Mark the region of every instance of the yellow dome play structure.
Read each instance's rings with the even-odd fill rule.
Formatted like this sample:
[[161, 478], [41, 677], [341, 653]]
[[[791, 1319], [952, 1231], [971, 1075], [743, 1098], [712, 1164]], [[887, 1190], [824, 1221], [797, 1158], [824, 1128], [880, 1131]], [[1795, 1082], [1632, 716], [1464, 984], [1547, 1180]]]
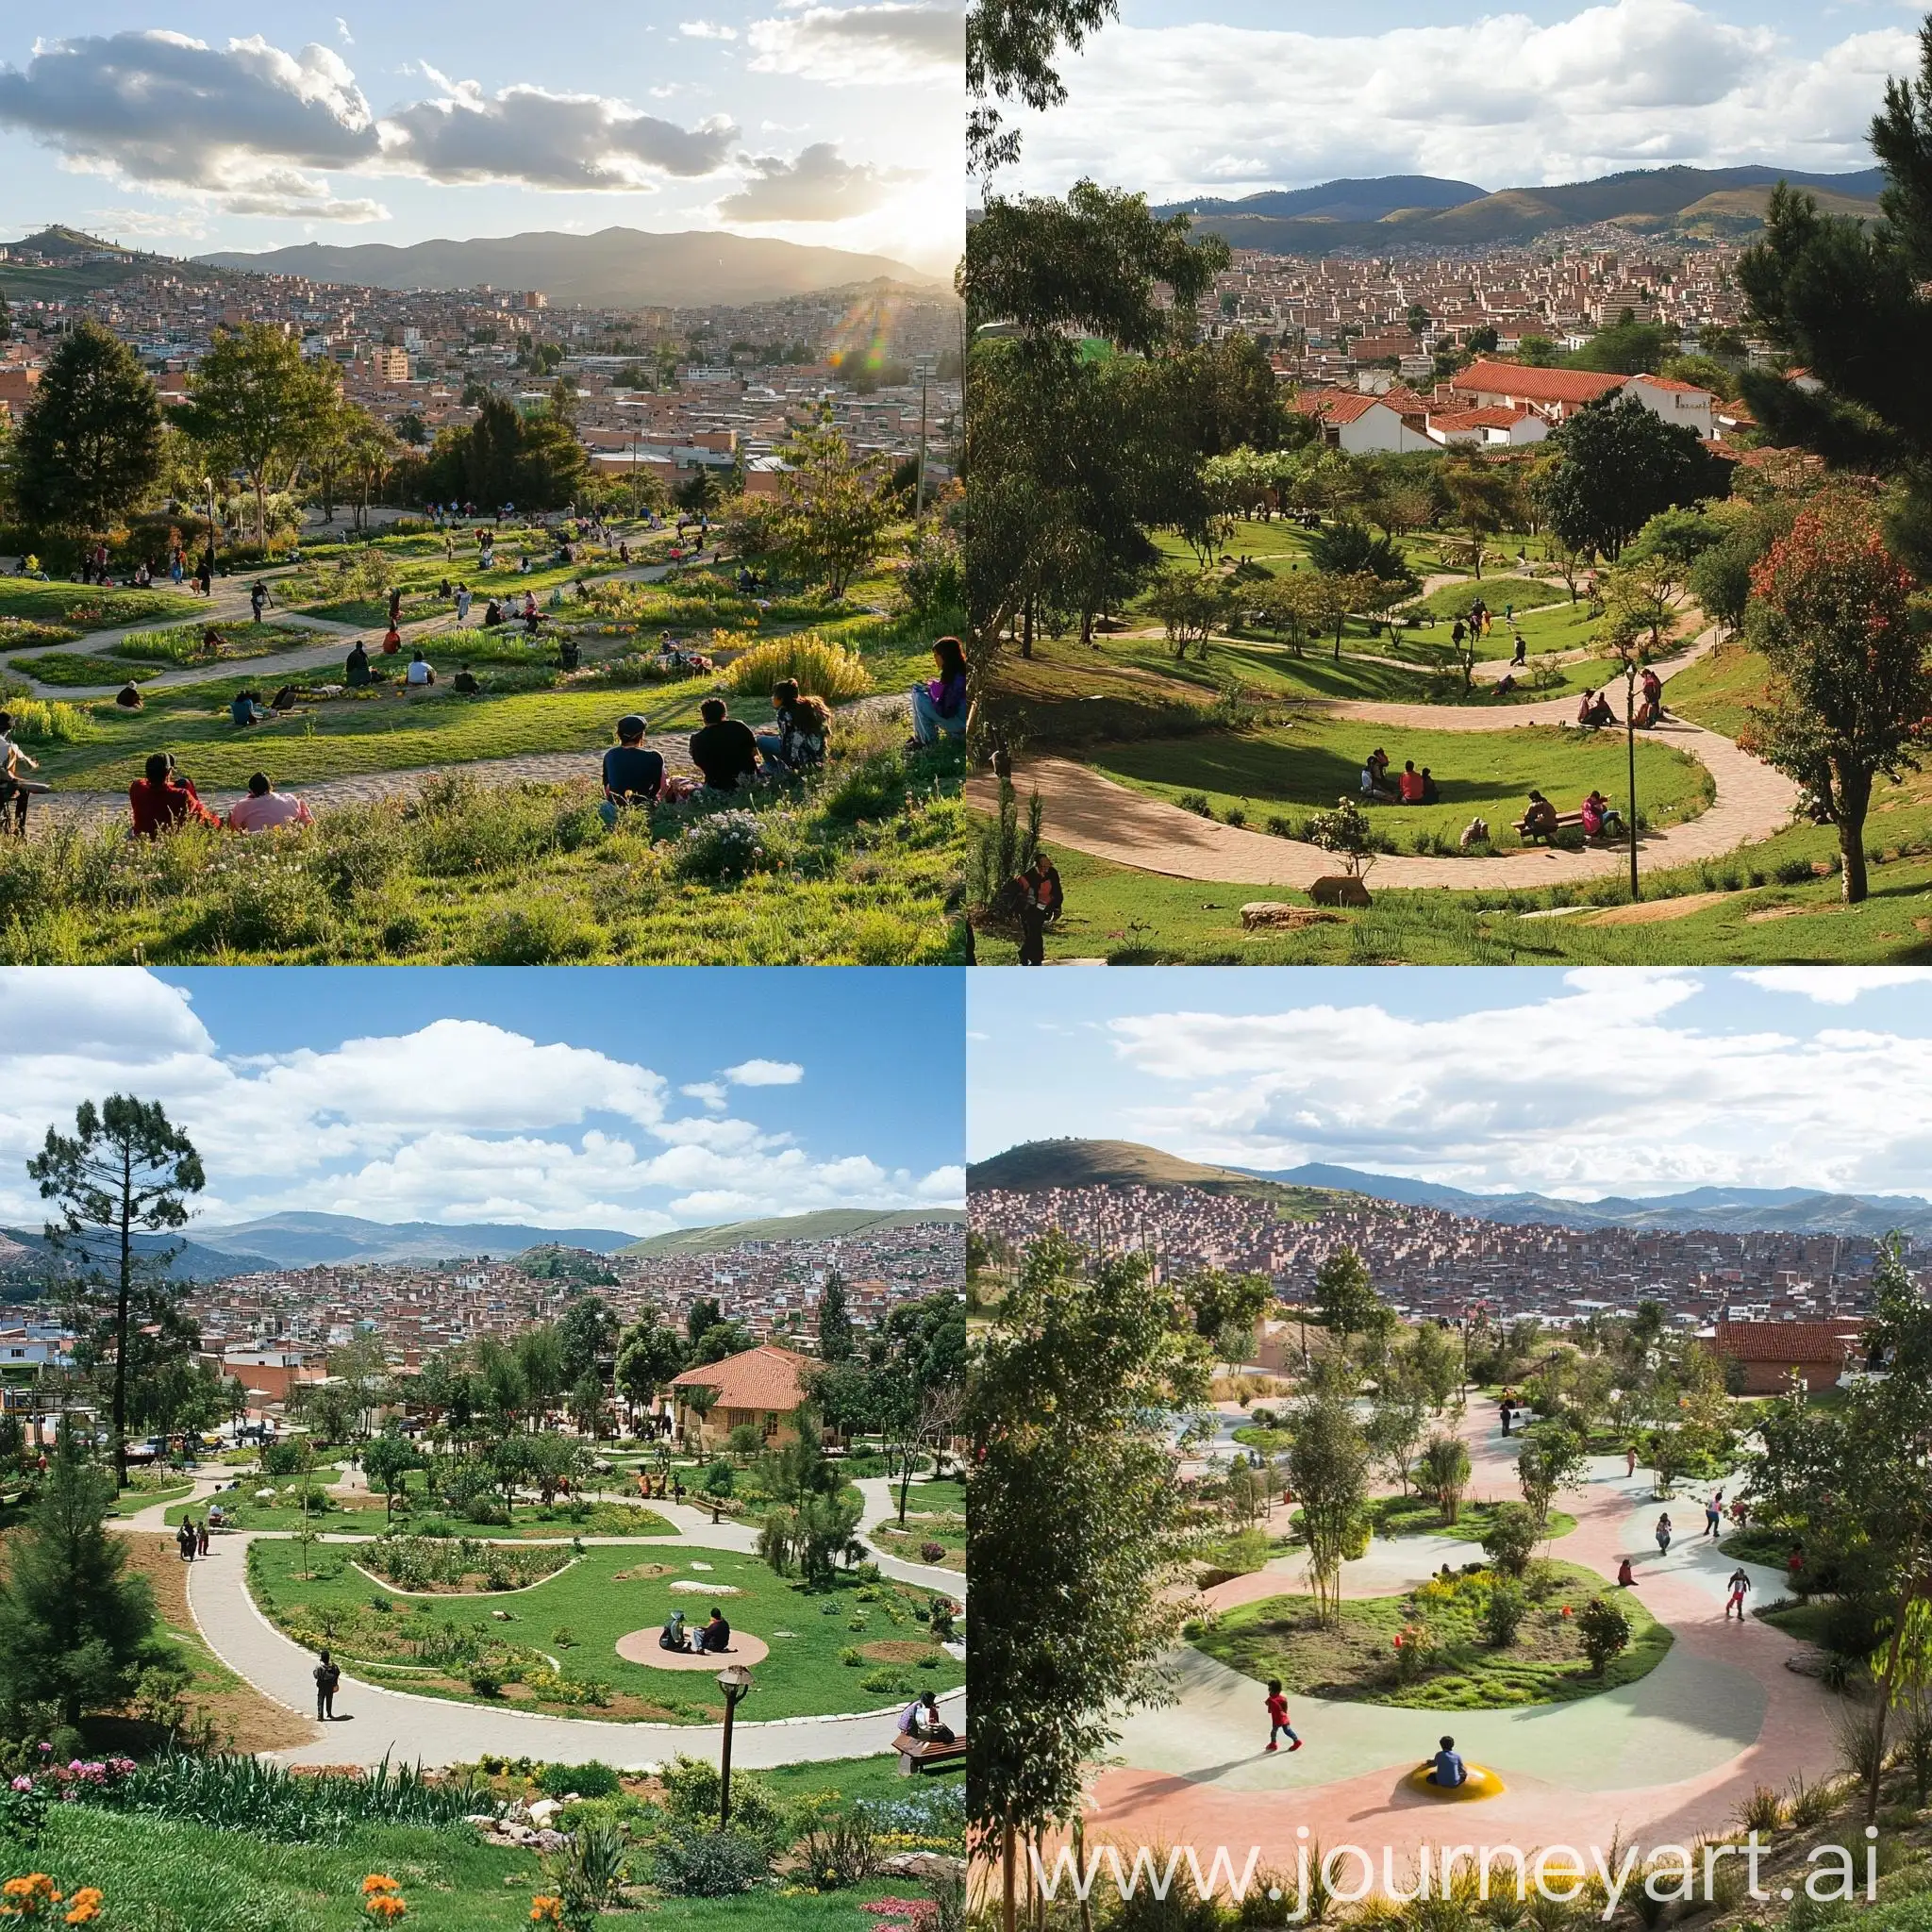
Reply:
[[1428, 1758], [1408, 1774], [1405, 1781], [1408, 1788], [1426, 1797], [1444, 1802], [1477, 1802], [1503, 1794], [1507, 1788], [1496, 1773], [1474, 1762], [1465, 1762], [1465, 1780], [1458, 1786], [1445, 1787], [1430, 1780], [1435, 1761]]

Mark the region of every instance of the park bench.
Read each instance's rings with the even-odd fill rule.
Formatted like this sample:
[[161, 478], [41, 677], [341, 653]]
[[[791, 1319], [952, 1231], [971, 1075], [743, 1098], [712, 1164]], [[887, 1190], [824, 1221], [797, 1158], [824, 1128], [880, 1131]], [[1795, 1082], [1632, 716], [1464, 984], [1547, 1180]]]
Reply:
[[[1557, 814], [1553, 827], [1546, 826], [1531, 832], [1526, 819], [1516, 821], [1515, 829], [1525, 841], [1539, 839], [1553, 841], [1556, 833], [1574, 830], [1582, 831], [1583, 818], [1580, 811]], [[1623, 835], [1605, 832], [1594, 836], [1585, 835], [1588, 842], [1602, 843]]]
[[895, 1740], [899, 1756], [899, 1774], [903, 1776], [918, 1776], [932, 1766], [951, 1763], [965, 1758], [969, 1742], [963, 1732], [949, 1742], [935, 1739], [916, 1740], [901, 1732]]

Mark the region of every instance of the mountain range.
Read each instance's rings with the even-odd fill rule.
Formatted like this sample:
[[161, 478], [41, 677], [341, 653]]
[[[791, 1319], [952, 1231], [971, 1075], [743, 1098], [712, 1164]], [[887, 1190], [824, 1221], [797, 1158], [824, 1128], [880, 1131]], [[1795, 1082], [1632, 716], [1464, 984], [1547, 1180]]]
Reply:
[[1338, 180], [1297, 191], [1266, 190], [1236, 200], [1202, 195], [1162, 206], [1157, 213], [1192, 213], [1196, 230], [1221, 235], [1236, 247], [1313, 256], [1342, 252], [1407, 254], [1527, 242], [1553, 229], [1602, 223], [1627, 228], [1635, 236], [1676, 240], [1733, 240], [1760, 228], [1771, 191], [1780, 179], [1811, 192], [1825, 211], [1874, 218], [1885, 176], [1877, 168], [1833, 175], [1751, 166], [1712, 170], [1677, 166], [1621, 173], [1583, 182], [1487, 191], [1467, 182], [1420, 175]]
[[883, 280], [930, 290], [932, 277], [891, 258], [714, 231], [655, 233], [615, 226], [586, 235], [534, 230], [510, 237], [428, 241], [411, 245], [308, 243], [258, 253], [218, 252], [195, 258], [201, 264], [252, 273], [301, 276], [331, 285], [408, 291], [450, 291], [480, 288], [542, 291], [553, 303], [596, 307], [695, 306], [769, 301]]
[[831, 1209], [697, 1228], [677, 1229], [631, 1243], [620, 1252], [632, 1256], [701, 1255], [721, 1252], [747, 1241], [824, 1240], [876, 1232], [922, 1223], [964, 1224], [964, 1210], [939, 1207], [887, 1211]]
[[1932, 1201], [1913, 1196], [1844, 1194], [1806, 1189], [1701, 1188], [1668, 1195], [1576, 1202], [1529, 1192], [1481, 1195], [1441, 1184], [1316, 1162], [1274, 1172], [1204, 1165], [1137, 1144], [1114, 1141], [1060, 1140], [1023, 1143], [968, 1168], [969, 1194], [997, 1188], [1020, 1192], [1096, 1185], [1174, 1188], [1274, 1200], [1295, 1218], [1370, 1201], [1433, 1208], [1472, 1218], [1513, 1224], [1545, 1224], [1585, 1229], [1612, 1226], [1679, 1231], [1801, 1232], [1878, 1236], [1896, 1228], [1919, 1240], [1932, 1235]]

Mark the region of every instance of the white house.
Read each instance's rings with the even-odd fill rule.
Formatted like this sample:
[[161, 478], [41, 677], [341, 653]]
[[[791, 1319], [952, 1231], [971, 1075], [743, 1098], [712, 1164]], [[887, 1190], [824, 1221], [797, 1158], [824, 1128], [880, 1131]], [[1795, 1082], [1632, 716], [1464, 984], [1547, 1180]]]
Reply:
[[1506, 448], [1524, 447], [1546, 439], [1551, 430], [1548, 421], [1532, 409], [1499, 407], [1428, 412], [1427, 435], [1441, 447], [1474, 447]]
[[1426, 418], [1419, 411], [1406, 411], [1401, 405], [1411, 398], [1402, 391], [1384, 397], [1339, 390], [1299, 392], [1290, 406], [1316, 420], [1325, 444], [1350, 454], [1431, 452], [1438, 447], [1426, 434]]
[[1624, 393], [1634, 396], [1665, 421], [1693, 428], [1703, 441], [1711, 441], [1715, 435], [1712, 408], [1717, 399], [1712, 392], [1698, 386], [1642, 373], [1628, 379]]

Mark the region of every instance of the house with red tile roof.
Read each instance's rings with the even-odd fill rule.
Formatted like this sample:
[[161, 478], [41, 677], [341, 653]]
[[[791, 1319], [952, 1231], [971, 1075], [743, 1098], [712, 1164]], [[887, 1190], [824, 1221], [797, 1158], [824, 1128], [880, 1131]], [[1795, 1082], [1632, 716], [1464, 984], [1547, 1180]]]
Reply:
[[1622, 388], [1628, 379], [1622, 375], [1479, 360], [1452, 377], [1448, 388], [1463, 408], [1530, 408], [1552, 422], [1561, 422], [1584, 407]]
[[1411, 391], [1401, 392], [1417, 407], [1407, 412], [1393, 391], [1387, 396], [1339, 389], [1303, 390], [1290, 398], [1288, 407], [1315, 420], [1326, 446], [1351, 454], [1428, 452], [1438, 448], [1426, 435], [1424, 404]]
[[1522, 447], [1546, 439], [1551, 430], [1548, 419], [1526, 408], [1495, 407], [1473, 409], [1430, 409], [1427, 420], [1427, 433], [1434, 441], [1445, 447]]
[[1718, 400], [1712, 391], [1693, 384], [1641, 373], [1630, 378], [1624, 393], [1634, 395], [1665, 421], [1692, 428], [1704, 441], [1712, 441], [1716, 433], [1712, 408]]
[[1808, 1391], [1833, 1387], [1859, 1354], [1862, 1324], [1855, 1322], [1741, 1322], [1720, 1319], [1707, 1344], [1724, 1361], [1740, 1365], [1740, 1393], [1762, 1395], [1786, 1391], [1795, 1371]]
[[[720, 1360], [684, 1371], [668, 1384], [675, 1406], [677, 1430], [694, 1447], [705, 1451], [722, 1446], [735, 1428], [744, 1424], [754, 1427], [768, 1448], [795, 1436], [791, 1418], [807, 1396], [808, 1377], [818, 1365], [814, 1358], [769, 1343]], [[691, 1391], [701, 1388], [711, 1391], [711, 1407], [702, 1419], [690, 1402]]]

